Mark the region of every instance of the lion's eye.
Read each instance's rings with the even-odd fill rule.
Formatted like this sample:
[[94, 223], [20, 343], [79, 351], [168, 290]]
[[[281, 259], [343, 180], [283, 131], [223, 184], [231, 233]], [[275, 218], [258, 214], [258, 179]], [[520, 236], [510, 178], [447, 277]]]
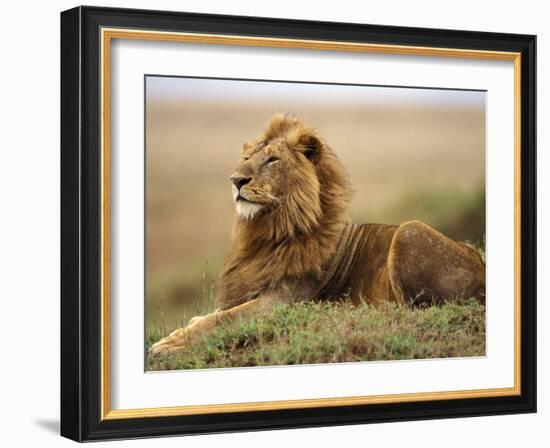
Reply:
[[265, 162], [268, 164], [269, 164], [279, 161], [279, 158], [274, 156], [272, 156]]

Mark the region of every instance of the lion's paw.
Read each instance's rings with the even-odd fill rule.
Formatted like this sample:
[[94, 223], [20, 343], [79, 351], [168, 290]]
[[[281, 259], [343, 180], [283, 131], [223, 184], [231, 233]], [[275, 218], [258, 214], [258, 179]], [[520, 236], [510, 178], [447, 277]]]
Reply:
[[186, 327], [175, 330], [168, 336], [153, 344], [149, 350], [149, 354], [151, 355], [167, 353], [183, 350], [185, 347], [192, 339], [204, 334], [214, 328], [218, 321], [216, 313], [212, 313], [204, 316], [197, 316], [191, 319], [189, 323]]
[[175, 330], [167, 336], [162, 339], [151, 346], [149, 350], [149, 355], [163, 354], [181, 350], [183, 349], [185, 345], [188, 338], [186, 328], [181, 328], [176, 330]]

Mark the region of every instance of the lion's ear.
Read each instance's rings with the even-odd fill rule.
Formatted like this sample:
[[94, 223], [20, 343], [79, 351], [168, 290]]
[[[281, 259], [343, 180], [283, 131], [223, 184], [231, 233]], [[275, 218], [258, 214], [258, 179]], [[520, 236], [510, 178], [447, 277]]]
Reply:
[[300, 136], [298, 141], [297, 150], [303, 153], [305, 157], [313, 163], [315, 163], [319, 160], [323, 146], [321, 140], [315, 135], [311, 133], [305, 133]]

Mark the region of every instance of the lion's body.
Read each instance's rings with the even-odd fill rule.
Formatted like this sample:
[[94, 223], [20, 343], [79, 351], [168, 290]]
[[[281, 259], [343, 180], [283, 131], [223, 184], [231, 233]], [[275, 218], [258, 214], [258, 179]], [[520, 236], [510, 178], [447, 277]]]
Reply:
[[[266, 264], [255, 264], [255, 257], [248, 257], [240, 264], [236, 263], [232, 269], [226, 269], [221, 279], [219, 303], [221, 309], [227, 309], [263, 295], [275, 296], [280, 300], [286, 301], [299, 300], [335, 300], [349, 298], [356, 303], [361, 301], [396, 300], [393, 292], [388, 288], [389, 284], [386, 270], [387, 260], [392, 239], [397, 226], [375, 225], [357, 225], [346, 223], [335, 237], [335, 245], [320, 262], [316, 253], [317, 262], [311, 262], [315, 269], [306, 269], [302, 272], [288, 274], [276, 272], [286, 266], [285, 260], [293, 256], [303, 260], [297, 265], [306, 267], [308, 263], [304, 261], [311, 252], [301, 253], [295, 248], [284, 250], [279, 249], [277, 254], [271, 255], [259, 253], [259, 260], [267, 260]], [[264, 245], [263, 251], [268, 251]], [[281, 259], [277, 259], [280, 253]]]
[[429, 303], [460, 298], [475, 297], [482, 302], [485, 294], [484, 266], [476, 250], [464, 244], [453, 241], [421, 222], [411, 221], [400, 226], [377, 224], [346, 224], [340, 234], [335, 250], [323, 264], [320, 275], [311, 273], [299, 276], [282, 277], [275, 285], [267, 275], [263, 285], [249, 276], [252, 270], [249, 265], [241, 270], [237, 268], [225, 273], [222, 284], [233, 284], [237, 286], [226, 290], [219, 296], [220, 309], [228, 309], [261, 296], [276, 297], [279, 301], [328, 300], [351, 300], [354, 304], [390, 302], [413, 304]]
[[322, 141], [315, 131], [293, 116], [279, 114], [274, 117], [260, 138], [244, 145], [241, 163], [231, 177], [236, 211], [231, 246], [220, 278], [218, 295], [219, 311], [208, 315], [173, 333], [153, 346], [152, 352], [177, 350], [192, 336], [208, 331], [225, 318], [231, 319], [253, 310], [267, 310], [274, 301], [331, 300], [351, 299], [355, 303], [377, 303], [389, 301], [405, 304], [430, 303], [472, 296], [484, 301], [485, 291], [485, 266], [476, 250], [465, 244], [451, 240], [427, 225], [417, 221], [410, 221], [399, 226], [378, 224], [352, 224], [347, 212], [352, 195], [350, 182], [342, 165], [331, 148]]

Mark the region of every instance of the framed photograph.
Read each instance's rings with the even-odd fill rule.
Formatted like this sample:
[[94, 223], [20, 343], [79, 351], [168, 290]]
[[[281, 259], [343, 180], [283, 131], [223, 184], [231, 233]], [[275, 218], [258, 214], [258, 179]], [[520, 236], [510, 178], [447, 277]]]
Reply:
[[536, 412], [536, 321], [535, 36], [89, 7], [79, 7], [61, 13], [61, 321], [61, 434], [76, 441]]

